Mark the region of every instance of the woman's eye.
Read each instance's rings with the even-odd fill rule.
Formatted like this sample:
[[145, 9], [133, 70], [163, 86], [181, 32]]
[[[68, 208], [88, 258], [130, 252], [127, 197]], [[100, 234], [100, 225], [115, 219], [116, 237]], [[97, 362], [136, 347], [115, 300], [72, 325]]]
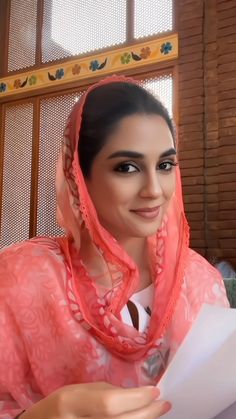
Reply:
[[169, 162], [163, 162], [159, 164], [159, 170], [169, 172], [167, 171], [171, 171], [173, 167], [177, 165], [177, 163], [176, 162], [172, 162], [168, 161]]
[[134, 165], [126, 163], [119, 165], [115, 170], [115, 171], [125, 173], [132, 173], [138, 171], [137, 167], [134, 166]]

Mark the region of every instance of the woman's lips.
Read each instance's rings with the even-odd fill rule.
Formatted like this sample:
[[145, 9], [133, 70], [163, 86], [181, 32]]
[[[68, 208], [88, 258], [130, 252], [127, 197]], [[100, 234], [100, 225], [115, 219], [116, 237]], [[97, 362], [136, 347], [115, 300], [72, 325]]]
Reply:
[[143, 208], [135, 210], [130, 210], [135, 213], [141, 217], [148, 219], [152, 219], [156, 218], [159, 214], [160, 210], [160, 207], [156, 207], [152, 208]]

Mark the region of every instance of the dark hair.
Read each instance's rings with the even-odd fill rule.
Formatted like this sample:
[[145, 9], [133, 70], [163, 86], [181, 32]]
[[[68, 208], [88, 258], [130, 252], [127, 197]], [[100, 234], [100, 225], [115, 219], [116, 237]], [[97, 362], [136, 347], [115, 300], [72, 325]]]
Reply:
[[98, 87], [91, 91], [88, 95], [85, 102], [82, 116], [82, 120], [79, 137], [79, 143], [78, 147], [80, 164], [84, 176], [88, 178], [90, 176], [92, 164], [96, 156], [102, 148], [107, 138], [113, 131], [122, 118], [136, 114], [155, 114], [161, 116], [166, 122], [169, 127], [174, 139], [174, 128], [170, 117], [167, 110], [159, 100], [155, 98], [152, 94], [139, 85], [128, 82], [113, 82]]

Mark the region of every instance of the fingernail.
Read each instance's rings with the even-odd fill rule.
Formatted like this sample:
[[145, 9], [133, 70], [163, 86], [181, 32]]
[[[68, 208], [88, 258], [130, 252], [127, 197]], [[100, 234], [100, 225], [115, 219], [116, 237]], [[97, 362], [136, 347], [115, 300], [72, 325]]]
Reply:
[[172, 406], [170, 402], [166, 401], [167, 402], [164, 402], [161, 409], [161, 413], [162, 415], [166, 413], [171, 410]]

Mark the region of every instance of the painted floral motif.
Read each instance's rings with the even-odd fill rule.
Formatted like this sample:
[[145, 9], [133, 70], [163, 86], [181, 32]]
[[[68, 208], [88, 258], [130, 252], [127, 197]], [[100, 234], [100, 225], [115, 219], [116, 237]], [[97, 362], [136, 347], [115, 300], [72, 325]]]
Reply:
[[164, 43], [161, 45], [160, 52], [165, 55], [169, 54], [173, 47], [171, 43], [169, 42], [165, 42], [167, 43]]
[[49, 72], [48, 71], [48, 76], [49, 80], [53, 81], [61, 79], [64, 77], [64, 69], [62, 68], [58, 69], [57, 68], [55, 75], [55, 76]]
[[100, 65], [98, 61], [99, 60], [94, 60], [90, 62], [90, 64], [89, 69], [93, 71], [95, 71], [99, 69], [99, 65]]
[[64, 77], [64, 72], [63, 68], [59, 68], [61, 69], [57, 69], [55, 76], [56, 79], [60, 79]]
[[37, 77], [34, 75], [32, 75], [29, 79], [29, 85], [31, 86], [35, 84], [36, 84], [37, 81]]
[[150, 47], [146, 46], [148, 47], [144, 47], [141, 49], [140, 56], [142, 59], [146, 59], [151, 55], [151, 51]]
[[13, 85], [15, 89], [17, 89], [21, 87], [21, 83], [20, 79], [17, 79], [15, 80]]
[[28, 75], [24, 81], [22, 83], [20, 79], [16, 79], [15, 78], [14, 83], [13, 85], [15, 89], [21, 88], [25, 87], [28, 81]]
[[100, 64], [98, 61], [99, 60], [94, 60], [90, 62], [89, 70], [90, 69], [92, 71], [100, 70], [104, 68], [105, 67], [107, 62], [107, 57], [104, 62]]
[[1, 83], [0, 86], [0, 92], [5, 92], [7, 87], [5, 83]]
[[124, 64], [128, 64], [131, 60], [131, 54], [126, 52], [122, 55], [121, 56], [121, 63]]
[[78, 64], [75, 64], [72, 68], [72, 73], [73, 75], [77, 75], [80, 74], [81, 68], [82, 67]]

